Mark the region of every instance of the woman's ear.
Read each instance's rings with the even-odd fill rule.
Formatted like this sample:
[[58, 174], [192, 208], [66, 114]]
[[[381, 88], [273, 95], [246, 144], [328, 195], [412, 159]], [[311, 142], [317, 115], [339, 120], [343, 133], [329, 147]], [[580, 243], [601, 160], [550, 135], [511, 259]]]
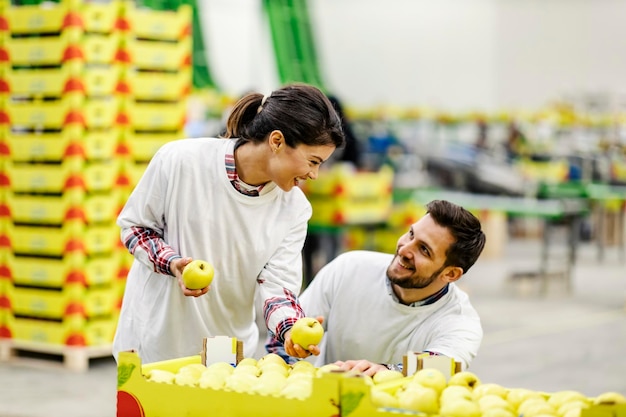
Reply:
[[462, 268], [460, 267], [448, 266], [444, 271], [443, 276], [445, 281], [449, 283], [454, 282], [461, 278], [464, 272]]
[[273, 130], [269, 135], [269, 143], [270, 147], [274, 153], [278, 152], [284, 144], [285, 142], [284, 137], [281, 131], [279, 130]]

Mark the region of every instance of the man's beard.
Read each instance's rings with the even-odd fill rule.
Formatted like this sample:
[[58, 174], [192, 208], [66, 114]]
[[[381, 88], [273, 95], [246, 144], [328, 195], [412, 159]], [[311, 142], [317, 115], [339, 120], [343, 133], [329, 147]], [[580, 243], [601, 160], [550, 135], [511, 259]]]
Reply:
[[[391, 283], [396, 285], [401, 288], [408, 289], [422, 289], [427, 287], [436, 280], [439, 275], [445, 269], [444, 265], [428, 277], [423, 277], [418, 274], [417, 270], [413, 271], [412, 275], [405, 278], [401, 278], [391, 275], [391, 265], [387, 270], [387, 276]], [[400, 256], [396, 255], [391, 264]]]

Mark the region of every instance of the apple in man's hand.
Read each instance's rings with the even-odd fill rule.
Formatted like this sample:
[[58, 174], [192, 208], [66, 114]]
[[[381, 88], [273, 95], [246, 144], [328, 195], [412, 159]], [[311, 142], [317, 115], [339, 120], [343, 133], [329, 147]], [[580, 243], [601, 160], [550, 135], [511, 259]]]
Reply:
[[195, 290], [204, 288], [211, 284], [214, 276], [214, 268], [209, 262], [201, 260], [194, 260], [185, 266], [182, 273], [182, 279], [185, 286], [189, 289]]
[[291, 330], [291, 339], [294, 344], [299, 344], [303, 349], [308, 349], [309, 345], [318, 345], [322, 339], [324, 332], [322, 325], [318, 320], [312, 317], [304, 317], [297, 320], [294, 324]]

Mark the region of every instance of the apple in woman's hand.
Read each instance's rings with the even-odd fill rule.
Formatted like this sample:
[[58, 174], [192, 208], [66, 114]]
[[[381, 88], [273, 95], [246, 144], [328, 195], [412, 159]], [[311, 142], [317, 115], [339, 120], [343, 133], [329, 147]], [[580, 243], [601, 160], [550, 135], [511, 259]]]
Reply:
[[318, 320], [312, 317], [304, 317], [297, 320], [294, 324], [291, 330], [291, 339], [294, 344], [299, 344], [303, 349], [308, 349], [309, 345], [318, 345], [323, 337], [324, 331], [322, 326]]
[[185, 266], [182, 273], [182, 279], [185, 286], [189, 289], [195, 290], [204, 288], [210, 285], [214, 276], [214, 268], [209, 262], [201, 260], [194, 260]]

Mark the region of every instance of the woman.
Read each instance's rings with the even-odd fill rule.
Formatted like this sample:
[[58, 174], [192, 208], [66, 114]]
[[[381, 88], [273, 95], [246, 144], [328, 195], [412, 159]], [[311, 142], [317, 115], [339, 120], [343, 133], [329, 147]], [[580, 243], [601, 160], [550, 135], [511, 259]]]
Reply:
[[[326, 96], [315, 87], [297, 84], [284, 87], [265, 97], [256, 93], [247, 94], [236, 103], [228, 120], [225, 138], [206, 138], [186, 139], [167, 143], [155, 154], [118, 218], [122, 240], [135, 259], [129, 272], [113, 348], [114, 357], [121, 350], [135, 349], [145, 363], [198, 354], [202, 346], [202, 338], [219, 335], [235, 337], [244, 342], [244, 356], [252, 356], [257, 351], [258, 331], [255, 321], [255, 301], [261, 303], [267, 330], [285, 344], [288, 354], [300, 357], [308, 355], [306, 350], [290, 342], [289, 331], [296, 320], [304, 315], [296, 297], [302, 284], [301, 252], [311, 214], [311, 206], [298, 186], [299, 181], [316, 178], [319, 168], [344, 141], [340, 120]], [[210, 287], [191, 291], [182, 283], [182, 271], [192, 259], [202, 259], [214, 265], [215, 275]]]

